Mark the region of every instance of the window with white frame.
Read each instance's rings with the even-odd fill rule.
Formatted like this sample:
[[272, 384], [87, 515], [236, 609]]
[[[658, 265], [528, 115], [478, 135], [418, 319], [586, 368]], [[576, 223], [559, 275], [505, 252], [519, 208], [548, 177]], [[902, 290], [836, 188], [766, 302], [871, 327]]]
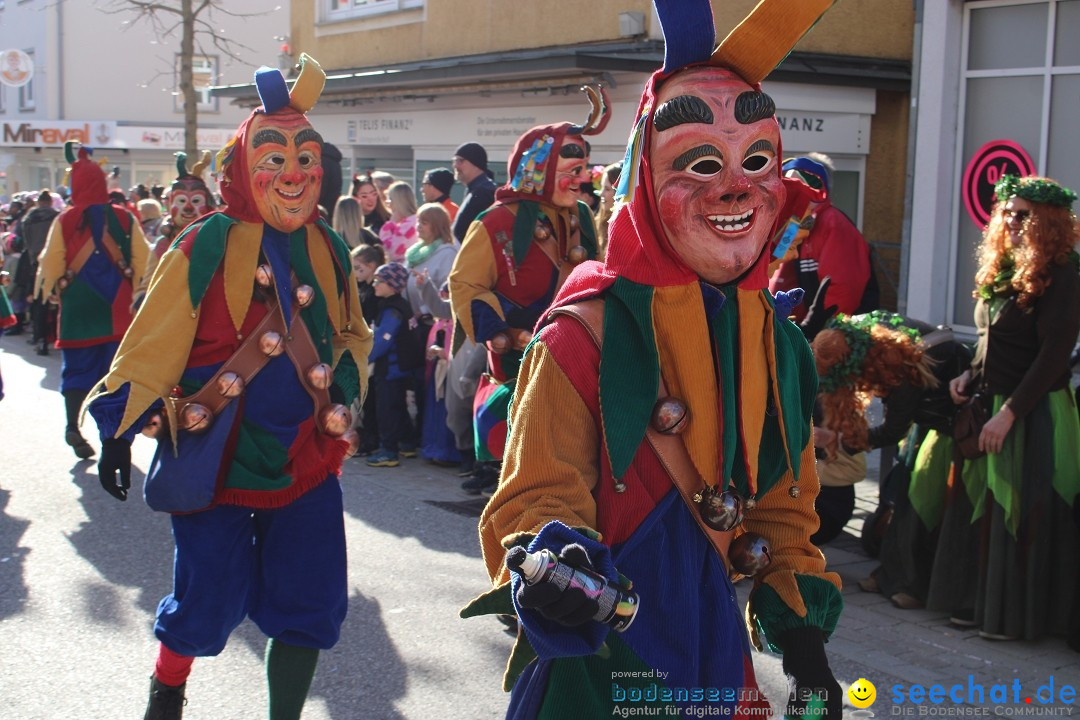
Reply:
[[[27, 82], [18, 88], [19, 96], [19, 109], [25, 111], [30, 111], [35, 109], [35, 93], [34, 89], [36, 84], [36, 74]], [[29, 57], [32, 64], [35, 58], [33, 49], [24, 51]]]
[[[961, 142], [957, 143], [957, 178], [980, 147], [993, 140], [1006, 139], [1018, 144], [1029, 154], [1038, 174], [1054, 178], [1067, 187], [1080, 187], [1080, 143], [1076, 142], [1076, 118], [1080, 116], [1080, 47], [1075, 40], [1080, 34], [1080, 0], [982, 0], [965, 3], [964, 14], [960, 111]], [[981, 240], [982, 230], [962, 210], [954, 214], [953, 236], [956, 240], [950, 314], [953, 324], [970, 328], [974, 305], [972, 291], [977, 264], [974, 252]], [[964, 207], [957, 197], [957, 207]]]
[[322, 0], [324, 19], [331, 21], [356, 18], [414, 9], [423, 7], [425, 0]]
[[[219, 60], [217, 56], [205, 56], [195, 55], [192, 59], [193, 82], [196, 95], [196, 107], [201, 112], [218, 112], [218, 99], [210, 95], [210, 88], [218, 84], [218, 76]], [[175, 109], [178, 113], [183, 110], [184, 100], [182, 94], [179, 90], [180, 82], [180, 69], [181, 57], [176, 55], [176, 80]]]

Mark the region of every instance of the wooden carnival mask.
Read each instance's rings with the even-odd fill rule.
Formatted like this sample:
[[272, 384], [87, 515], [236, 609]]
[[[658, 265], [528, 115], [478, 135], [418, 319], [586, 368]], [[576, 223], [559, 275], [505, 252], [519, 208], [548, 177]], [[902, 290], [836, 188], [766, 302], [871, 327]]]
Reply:
[[247, 134], [248, 145], [246, 156], [252, 197], [264, 222], [283, 232], [291, 232], [301, 227], [311, 218], [317, 207], [323, 173], [321, 162], [323, 140], [303, 115], [295, 111], [271, 114], [260, 114], [254, 118]]

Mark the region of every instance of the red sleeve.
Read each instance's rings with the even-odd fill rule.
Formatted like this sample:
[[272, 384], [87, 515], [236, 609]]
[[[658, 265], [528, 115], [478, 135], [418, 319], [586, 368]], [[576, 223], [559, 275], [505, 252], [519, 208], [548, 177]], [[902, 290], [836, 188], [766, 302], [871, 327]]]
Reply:
[[818, 277], [822, 279], [828, 276], [833, 278], [826, 297], [826, 306], [837, 305], [840, 313], [855, 314], [870, 277], [869, 246], [859, 231], [841, 211], [830, 206], [817, 215], [815, 226], [810, 236], [818, 262]]

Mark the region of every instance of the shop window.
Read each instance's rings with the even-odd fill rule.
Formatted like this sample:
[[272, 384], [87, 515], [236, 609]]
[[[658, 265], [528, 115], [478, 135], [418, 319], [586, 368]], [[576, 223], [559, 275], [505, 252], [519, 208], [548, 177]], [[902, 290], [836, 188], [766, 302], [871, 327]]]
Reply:
[[[19, 96], [19, 109], [23, 111], [29, 111], [34, 110], [36, 106], [35, 95], [35, 86], [37, 82], [36, 75], [23, 85], [18, 88]], [[32, 63], [35, 59], [34, 50], [25, 50]]]
[[325, 19], [331, 21], [356, 18], [395, 12], [423, 7], [425, 0], [323, 0]]
[[[218, 112], [218, 99], [210, 95], [210, 88], [218, 83], [219, 58], [215, 56], [205, 56], [195, 55], [192, 59], [193, 82], [195, 89], [197, 104], [197, 109], [201, 112]], [[176, 55], [176, 89], [174, 106], [177, 112], [183, 112], [184, 100], [179, 88], [180, 84], [180, 56]]]
[[[1080, 0], [978, 0], [966, 3], [964, 30], [965, 53], [961, 89], [961, 141], [957, 145], [956, 170], [962, 173], [970, 160], [986, 142], [1002, 139], [1017, 143], [1030, 157], [1037, 172], [1054, 178], [1069, 187], [1080, 187], [1080, 146], [1076, 143], [1075, 120], [1080, 114], [1080, 45], [1074, 41], [1080, 34]], [[983, 234], [963, 209], [963, 200], [956, 194], [957, 220], [952, 236], [955, 240], [953, 284], [951, 295], [950, 320], [958, 327], [970, 328], [974, 304], [972, 291], [977, 264], [975, 250]]]

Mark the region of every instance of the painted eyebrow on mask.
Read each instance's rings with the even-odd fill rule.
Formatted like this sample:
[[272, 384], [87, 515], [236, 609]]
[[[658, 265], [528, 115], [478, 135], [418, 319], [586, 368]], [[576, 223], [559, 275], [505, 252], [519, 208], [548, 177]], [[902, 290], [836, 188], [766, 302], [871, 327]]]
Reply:
[[273, 143], [284, 146], [288, 144], [284, 134], [276, 130], [266, 128], [257, 132], [252, 142], [252, 147], [256, 148], [264, 144]]
[[679, 171], [683, 170], [693, 162], [703, 157], [711, 156], [715, 156], [723, 159], [723, 153], [713, 145], [705, 144], [693, 148], [683, 153], [673, 161], [673, 168]]
[[321, 146], [323, 143], [323, 139], [318, 132], [311, 128], [307, 128], [298, 132], [294, 138], [294, 143], [297, 148], [307, 142], [316, 142]]
[[735, 119], [741, 124], [751, 124], [775, 115], [776, 109], [774, 101], [766, 93], [758, 91], [746, 91], [737, 96], [734, 109]]
[[714, 118], [712, 111], [708, 104], [700, 98], [690, 95], [682, 95], [674, 98], [664, 103], [657, 108], [654, 118], [654, 127], [660, 132], [682, 124], [692, 123], [713, 124]]
[[748, 157], [757, 152], [763, 150], [767, 150], [775, 153], [775, 148], [769, 140], [765, 139], [760, 139], [749, 147], [745, 152], [744, 157]]

